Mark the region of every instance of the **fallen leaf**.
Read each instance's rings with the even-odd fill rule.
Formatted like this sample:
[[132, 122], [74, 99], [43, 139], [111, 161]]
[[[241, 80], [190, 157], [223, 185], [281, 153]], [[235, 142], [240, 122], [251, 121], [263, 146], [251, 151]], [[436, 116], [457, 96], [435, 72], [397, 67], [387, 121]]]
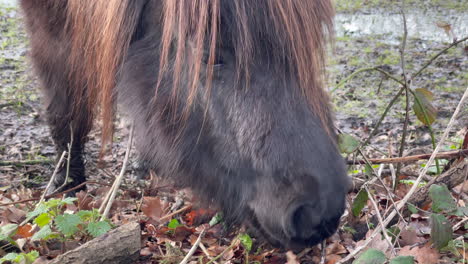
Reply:
[[22, 225], [24, 226], [19, 226], [17, 230], [16, 236], [18, 236], [22, 238], [27, 238], [32, 237], [33, 233], [31, 232], [32, 230], [32, 225], [28, 223], [29, 224]]
[[340, 260], [342, 259], [342, 257], [338, 255], [327, 255], [326, 260], [326, 264], [334, 264]]
[[141, 211], [147, 216], [152, 219], [159, 221], [159, 220], [164, 214], [163, 206], [161, 201], [160, 198], [156, 197], [143, 197], [143, 202], [141, 207]]
[[348, 253], [348, 250], [338, 241], [335, 242], [327, 246], [326, 251], [326, 255], [340, 254], [344, 254]]
[[398, 254], [398, 255], [403, 256], [413, 256], [419, 262], [417, 263], [432, 264], [437, 264], [439, 259], [440, 255], [436, 249], [432, 248], [431, 248], [427, 245], [426, 245], [422, 247], [417, 247], [411, 248], [410, 246], [406, 246], [401, 249]]

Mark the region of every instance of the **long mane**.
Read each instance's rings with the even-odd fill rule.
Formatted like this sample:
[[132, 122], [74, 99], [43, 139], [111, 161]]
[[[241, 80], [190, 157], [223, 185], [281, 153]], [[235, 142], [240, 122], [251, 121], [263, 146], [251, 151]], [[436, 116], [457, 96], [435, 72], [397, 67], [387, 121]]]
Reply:
[[[173, 83], [173, 97], [177, 96], [179, 89], [187, 89], [186, 109], [190, 108], [199, 89], [204, 89], [207, 94], [210, 90], [214, 63], [219, 43], [229, 41], [235, 52], [238, 74], [248, 81], [250, 74], [250, 67], [258, 56], [264, 56], [266, 50], [273, 62], [280, 64], [278, 68], [296, 76], [303, 94], [307, 99], [313, 112], [320, 118], [325, 128], [330, 129], [330, 111], [328, 96], [323, 87], [326, 45], [333, 32], [333, 22], [334, 10], [330, 0], [282, 0], [278, 1], [260, 0], [161, 0], [162, 14], [154, 14], [160, 16], [161, 25], [160, 56], [159, 69], [155, 69], [155, 75], [162, 76], [172, 73]], [[139, 16], [133, 0], [109, 0], [105, 1], [73, 0], [68, 2], [68, 17], [67, 30], [71, 36], [72, 50], [69, 61], [74, 68], [71, 80], [79, 82], [75, 91], [76, 98], [84, 98], [88, 103], [93, 114], [100, 107], [103, 124], [103, 142], [109, 142], [112, 137], [112, 121], [114, 113], [113, 100], [113, 90], [115, 86], [115, 78], [128, 49], [138, 22]], [[181, 85], [181, 73], [188, 66], [188, 84]], [[198, 84], [203, 75], [206, 83], [203, 87]], [[205, 51], [208, 51], [208, 62], [204, 61]], [[191, 42], [191, 48], [187, 48], [187, 42]]]

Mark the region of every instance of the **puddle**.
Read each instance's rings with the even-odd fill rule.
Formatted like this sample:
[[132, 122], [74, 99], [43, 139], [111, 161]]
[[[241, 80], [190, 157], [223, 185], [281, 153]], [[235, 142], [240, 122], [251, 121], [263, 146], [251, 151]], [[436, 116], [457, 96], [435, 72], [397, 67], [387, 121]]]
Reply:
[[[365, 13], [360, 12], [352, 14], [337, 14], [336, 19], [336, 28], [337, 36], [348, 36], [361, 37], [371, 35], [385, 35], [384, 39], [391, 44], [399, 44], [398, 38], [402, 36], [402, 19], [400, 13], [383, 13], [380, 9], [373, 12]], [[432, 9], [430, 10], [409, 10], [406, 15], [408, 24], [408, 33], [410, 38], [417, 38], [428, 41], [451, 42], [452, 38], [447, 35], [442, 28], [437, 27], [436, 22], [445, 22], [452, 25], [453, 32], [456, 37], [461, 38], [468, 35], [468, 12], [450, 11], [441, 11]], [[0, 0], [0, 5], [12, 7], [18, 5], [18, 0]]]
[[[380, 13], [377, 10], [376, 13], [341, 14], [337, 14], [336, 19], [336, 26], [337, 36], [353, 36], [358, 37], [372, 35], [385, 35], [385, 40], [393, 44], [399, 44], [398, 38], [402, 36], [403, 32], [403, 25], [401, 13]], [[417, 38], [428, 41], [451, 42], [452, 38], [447, 35], [444, 31], [435, 24], [438, 22], [443, 22], [451, 24], [453, 32], [459, 39], [468, 35], [468, 12], [459, 13], [454, 11], [440, 12], [434, 10], [424, 11], [415, 10], [413, 11], [407, 11], [406, 17], [407, 17], [408, 36], [411, 38]]]
[[17, 5], [17, 0], [0, 0], [0, 5], [3, 6], [8, 6], [6, 7], [10, 6], [12, 7]]

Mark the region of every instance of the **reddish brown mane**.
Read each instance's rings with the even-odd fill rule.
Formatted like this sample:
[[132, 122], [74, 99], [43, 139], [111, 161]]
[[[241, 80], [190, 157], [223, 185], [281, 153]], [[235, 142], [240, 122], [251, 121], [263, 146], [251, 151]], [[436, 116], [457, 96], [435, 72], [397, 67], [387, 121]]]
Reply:
[[[330, 1], [294, 0], [268, 1], [239, 0], [232, 3], [235, 7], [234, 32], [240, 40], [235, 47], [238, 72], [249, 77], [249, 67], [253, 62], [255, 49], [266, 42], [271, 42], [279, 56], [284, 57], [292, 74], [296, 75], [304, 95], [308, 100], [313, 111], [322, 121], [325, 128], [329, 129], [330, 119], [327, 95], [323, 88], [323, 74], [327, 37], [333, 32], [333, 19], [334, 11]], [[75, 80], [86, 83], [88, 94], [84, 95], [84, 90], [76, 90], [77, 99], [86, 96], [92, 110], [100, 105], [103, 121], [103, 142], [110, 142], [112, 133], [113, 103], [113, 89], [115, 85], [115, 77], [132, 37], [132, 33], [137, 23], [138, 14], [130, 14], [126, 11], [131, 1], [125, 0], [91, 1], [87, 0], [69, 1], [69, 19], [68, 26], [72, 36], [73, 49], [70, 57], [75, 69]], [[188, 65], [190, 82], [183, 88], [188, 90], [186, 109], [190, 108], [194, 100], [202, 73], [206, 78], [205, 93], [209, 93], [213, 70], [202, 63], [203, 51], [209, 51], [208, 66], [214, 63], [217, 45], [220, 40], [220, 20], [223, 15], [220, 6], [222, 0], [163, 0], [161, 55], [159, 77], [171, 71], [173, 78], [173, 97], [177, 97], [180, 86], [180, 78], [183, 66]], [[257, 24], [268, 25], [269, 35], [265, 34], [265, 39], [259, 39], [255, 30], [262, 27]], [[256, 17], [250, 16], [250, 9], [262, 7], [264, 15]], [[175, 51], [174, 58], [169, 58], [172, 47]], [[188, 41], [192, 44], [190, 49], [186, 49]], [[79, 65], [83, 60], [86, 65]]]

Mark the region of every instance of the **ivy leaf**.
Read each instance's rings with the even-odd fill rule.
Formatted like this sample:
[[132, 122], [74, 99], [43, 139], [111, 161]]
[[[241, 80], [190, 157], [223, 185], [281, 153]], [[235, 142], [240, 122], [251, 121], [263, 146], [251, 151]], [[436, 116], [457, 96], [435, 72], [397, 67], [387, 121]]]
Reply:
[[432, 200], [432, 210], [437, 213], [444, 212], [451, 212], [456, 210], [457, 208], [456, 203], [452, 197], [446, 185], [437, 185], [435, 184], [429, 187], [429, 196]]
[[435, 247], [440, 250], [442, 248], [448, 245], [449, 241], [453, 240], [452, 239], [452, 233], [453, 233], [451, 224], [450, 223], [445, 216], [438, 214], [432, 214], [430, 218], [431, 220], [431, 238], [433, 242]]
[[433, 100], [433, 96], [432, 92], [422, 88], [414, 89], [414, 100], [413, 109], [417, 117], [423, 124], [427, 125], [431, 125], [435, 120], [437, 116], [437, 110], [431, 103]]
[[34, 219], [34, 223], [36, 223], [39, 227], [43, 228], [42, 227], [50, 223], [51, 219], [50, 215], [47, 213], [43, 213], [39, 215], [39, 216]]
[[412, 256], [398, 256], [391, 260], [389, 264], [414, 264], [414, 257]]
[[75, 214], [63, 214], [65, 215], [60, 215], [55, 218], [55, 224], [58, 230], [63, 234], [68, 237], [73, 235], [74, 234], [78, 231], [78, 225], [82, 223], [82, 222], [79, 216]]
[[101, 235], [106, 233], [111, 229], [111, 225], [106, 221], [101, 221], [97, 222], [93, 222], [89, 223], [86, 229], [91, 236], [96, 237], [101, 236]]
[[352, 212], [355, 217], [358, 217], [365, 206], [369, 198], [368, 195], [367, 191], [363, 189], [361, 189], [355, 198], [352, 207]]
[[338, 139], [340, 152], [343, 153], [349, 154], [352, 153], [359, 147], [360, 143], [357, 139], [352, 136], [348, 134], [339, 134]]
[[386, 258], [384, 253], [382, 251], [374, 249], [369, 249], [363, 253], [360, 257], [353, 262], [353, 264], [383, 264], [386, 262]]
[[243, 234], [239, 236], [239, 240], [240, 240], [243, 246], [247, 251], [248, 252], [250, 252], [252, 248], [252, 244], [253, 244], [251, 237], [247, 234]]

